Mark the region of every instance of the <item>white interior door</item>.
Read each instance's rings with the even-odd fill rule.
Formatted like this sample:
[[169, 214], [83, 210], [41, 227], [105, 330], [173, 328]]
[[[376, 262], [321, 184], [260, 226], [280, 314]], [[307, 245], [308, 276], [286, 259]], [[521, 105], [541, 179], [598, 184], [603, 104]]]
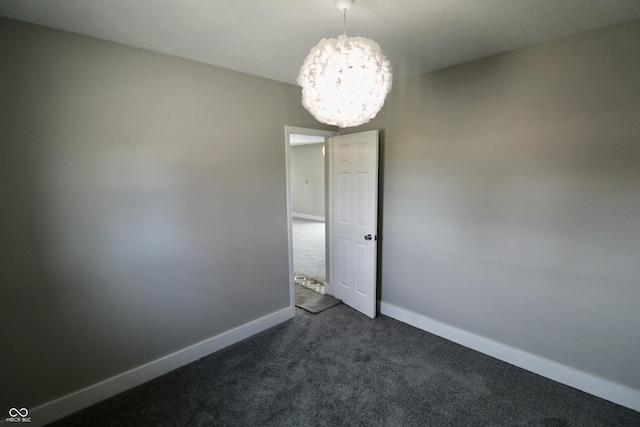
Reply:
[[329, 138], [330, 161], [330, 193], [331, 215], [330, 228], [331, 241], [329, 257], [330, 277], [334, 295], [348, 305], [374, 319], [376, 315], [377, 222], [378, 180], [378, 130], [337, 136]]

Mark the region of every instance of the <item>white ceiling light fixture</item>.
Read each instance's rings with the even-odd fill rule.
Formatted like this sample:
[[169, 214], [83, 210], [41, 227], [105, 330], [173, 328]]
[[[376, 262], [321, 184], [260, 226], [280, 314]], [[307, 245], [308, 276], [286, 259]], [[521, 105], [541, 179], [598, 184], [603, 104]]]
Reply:
[[385, 99], [392, 86], [392, 72], [390, 63], [377, 43], [363, 37], [346, 37], [346, 14], [356, 0], [333, 0], [336, 7], [343, 12], [344, 33], [337, 38], [323, 39], [312, 49], [302, 64], [297, 80], [302, 87], [302, 104], [319, 122], [344, 128], [361, 125], [375, 117], [382, 107]]

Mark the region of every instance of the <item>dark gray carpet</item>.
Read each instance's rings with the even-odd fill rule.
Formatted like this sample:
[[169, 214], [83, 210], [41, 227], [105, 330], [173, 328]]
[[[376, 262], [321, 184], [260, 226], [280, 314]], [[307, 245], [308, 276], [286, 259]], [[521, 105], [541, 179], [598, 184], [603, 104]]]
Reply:
[[325, 295], [307, 288], [298, 284], [294, 284], [295, 298], [295, 306], [316, 314], [341, 303], [341, 300], [329, 295]]
[[372, 321], [342, 303], [329, 310], [313, 315], [297, 308], [294, 319], [64, 419], [54, 425], [58, 427], [91, 426], [471, 426], [640, 426], [640, 413], [627, 409], [541, 377], [383, 316]]

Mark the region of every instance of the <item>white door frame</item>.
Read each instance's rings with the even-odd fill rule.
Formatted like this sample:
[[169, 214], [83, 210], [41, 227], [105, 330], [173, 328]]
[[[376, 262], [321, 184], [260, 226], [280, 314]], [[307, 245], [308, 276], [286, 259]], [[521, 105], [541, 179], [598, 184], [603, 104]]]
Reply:
[[[285, 151], [286, 173], [286, 198], [287, 220], [288, 244], [289, 268], [290, 300], [290, 308], [295, 311], [294, 271], [293, 256], [292, 218], [291, 217], [292, 209], [290, 171], [290, 135], [295, 134], [328, 137], [337, 136], [338, 132], [285, 125]], [[333, 295], [333, 289], [331, 283], [329, 283], [329, 254], [328, 250], [329, 242], [329, 228], [331, 224], [329, 217], [328, 192], [328, 171], [330, 165], [326, 142], [325, 140], [325, 222], [326, 235], [325, 242], [326, 247], [325, 251], [326, 255], [326, 274], [327, 282], [325, 285], [325, 294]]]

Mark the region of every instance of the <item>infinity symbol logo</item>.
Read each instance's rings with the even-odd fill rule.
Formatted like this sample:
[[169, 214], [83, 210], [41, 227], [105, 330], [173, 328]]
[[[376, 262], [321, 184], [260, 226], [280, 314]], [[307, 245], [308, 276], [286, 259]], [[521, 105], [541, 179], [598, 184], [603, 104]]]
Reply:
[[19, 416], [21, 417], [25, 417], [28, 415], [29, 411], [25, 408], [18, 409], [16, 408], [12, 408], [10, 409], [9, 410], [9, 416], [11, 417], [15, 417]]

